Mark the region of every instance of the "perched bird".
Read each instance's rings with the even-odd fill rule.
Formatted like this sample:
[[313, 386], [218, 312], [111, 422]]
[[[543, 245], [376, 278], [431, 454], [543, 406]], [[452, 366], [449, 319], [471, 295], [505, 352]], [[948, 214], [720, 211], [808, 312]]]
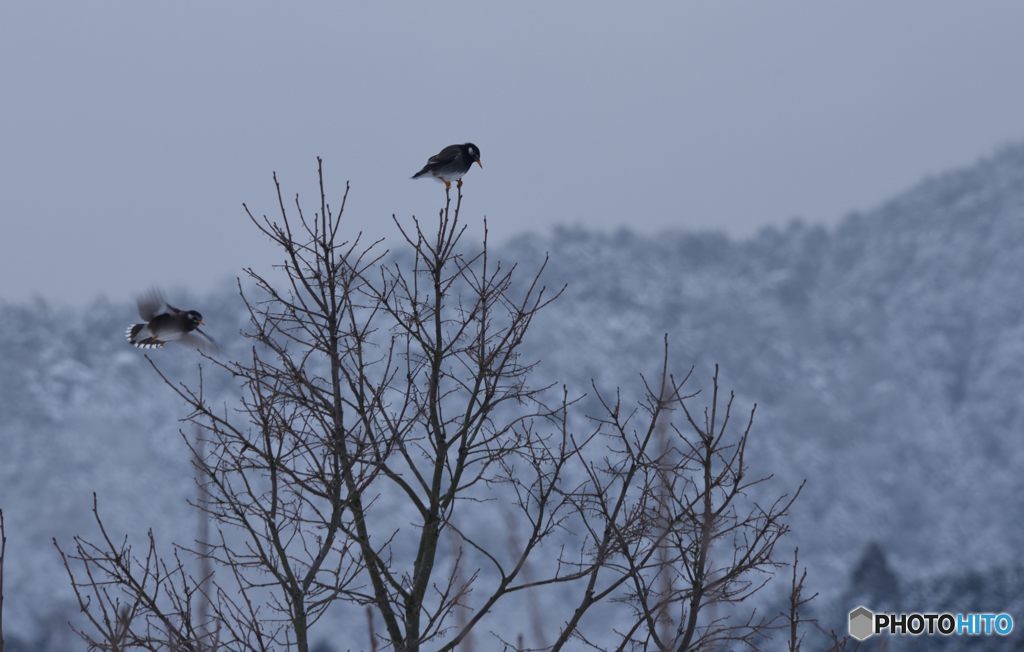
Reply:
[[200, 313], [193, 310], [182, 310], [169, 305], [159, 291], [154, 289], [140, 296], [137, 300], [139, 314], [145, 323], [138, 323], [129, 327], [126, 332], [127, 339], [133, 345], [141, 349], [162, 348], [167, 342], [174, 341], [208, 351], [216, 350], [216, 342], [198, 328], [204, 323]]
[[448, 145], [437, 154], [429, 158], [427, 164], [411, 178], [415, 179], [423, 176], [429, 175], [445, 184], [446, 189], [450, 188], [451, 182], [455, 180], [458, 188], [462, 187], [462, 178], [468, 171], [474, 162], [482, 167], [479, 148], [471, 143]]

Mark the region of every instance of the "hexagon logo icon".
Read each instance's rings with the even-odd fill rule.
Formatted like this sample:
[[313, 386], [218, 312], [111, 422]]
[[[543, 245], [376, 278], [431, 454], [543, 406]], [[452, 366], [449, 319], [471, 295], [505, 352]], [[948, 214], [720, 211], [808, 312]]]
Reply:
[[864, 606], [859, 606], [849, 612], [848, 632], [850, 636], [858, 641], [863, 641], [873, 635], [874, 614]]

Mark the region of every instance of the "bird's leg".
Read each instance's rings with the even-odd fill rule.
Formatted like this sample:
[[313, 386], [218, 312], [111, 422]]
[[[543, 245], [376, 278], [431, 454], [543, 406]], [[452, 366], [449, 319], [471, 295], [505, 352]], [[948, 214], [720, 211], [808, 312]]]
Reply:
[[451, 184], [451, 182], [447, 180], [443, 180], [443, 181], [445, 185], [446, 191], [450, 190]]
[[461, 178], [460, 177], [457, 181], [457, 188], [460, 189], [462, 188], [463, 184], [463, 182]]

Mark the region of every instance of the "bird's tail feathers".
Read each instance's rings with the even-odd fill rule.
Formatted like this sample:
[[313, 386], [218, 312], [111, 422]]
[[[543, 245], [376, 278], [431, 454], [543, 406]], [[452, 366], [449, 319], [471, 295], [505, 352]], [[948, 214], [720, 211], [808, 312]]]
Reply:
[[126, 337], [129, 343], [140, 349], [154, 349], [163, 347], [165, 343], [154, 336], [142, 337], [144, 330], [148, 324], [142, 323], [131, 325], [126, 331]]

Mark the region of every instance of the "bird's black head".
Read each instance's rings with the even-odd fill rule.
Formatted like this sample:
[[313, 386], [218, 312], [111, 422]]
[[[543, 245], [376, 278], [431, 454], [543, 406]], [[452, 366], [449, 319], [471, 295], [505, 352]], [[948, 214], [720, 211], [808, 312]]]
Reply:
[[203, 324], [203, 320], [202, 316], [199, 312], [192, 310], [186, 312], [186, 317], [188, 321], [188, 330], [194, 330], [199, 326]]
[[465, 143], [463, 146], [464, 150], [467, 154], [471, 161], [477, 163], [482, 169], [482, 165], [479, 148], [475, 144], [471, 143]]

